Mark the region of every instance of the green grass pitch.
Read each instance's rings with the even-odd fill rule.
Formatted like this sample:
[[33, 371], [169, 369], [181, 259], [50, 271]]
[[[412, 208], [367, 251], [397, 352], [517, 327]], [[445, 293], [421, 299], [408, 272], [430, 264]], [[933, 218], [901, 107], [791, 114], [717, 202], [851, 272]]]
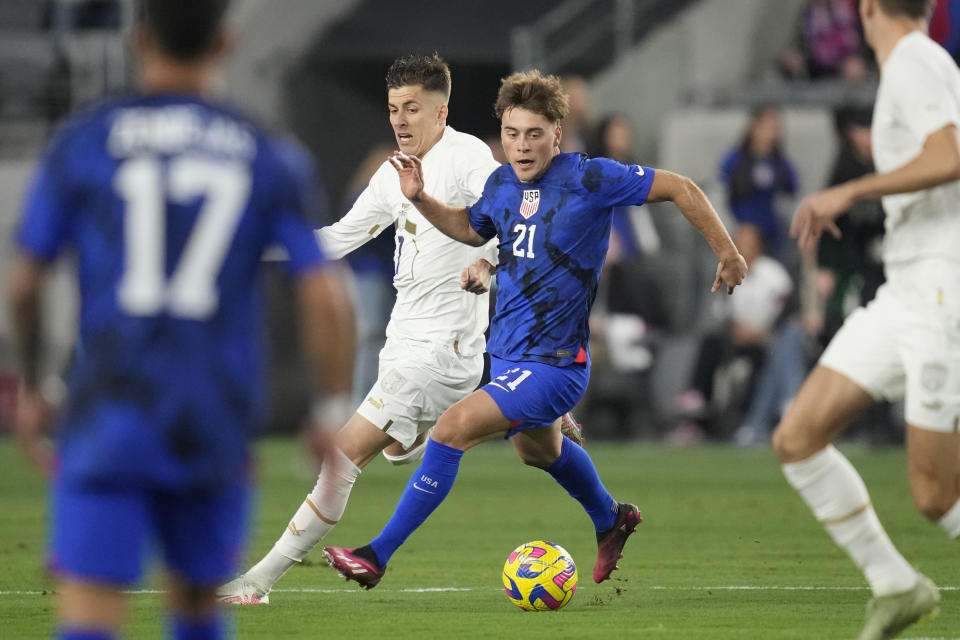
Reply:
[[[506, 443], [492, 441], [466, 454], [452, 495], [394, 557], [382, 584], [368, 593], [339, 579], [315, 549], [304, 565], [294, 567], [271, 594], [271, 605], [233, 610], [232, 621], [237, 638], [512, 638], [793, 639], [853, 638], [858, 632], [868, 591], [859, 571], [835, 546], [784, 479], [769, 450], [738, 450], [716, 447], [676, 450], [644, 443], [589, 443], [589, 449], [608, 488], [617, 498], [637, 502], [646, 519], [629, 542], [620, 569], [609, 582], [597, 586], [590, 579], [596, 544], [588, 517], [547, 474], [523, 466]], [[43, 480], [21, 460], [12, 441], [0, 439], [0, 465], [4, 470], [0, 516], [0, 638], [49, 638], [54, 626], [55, 600], [51, 581], [42, 571], [45, 521]], [[841, 446], [864, 476], [881, 520], [905, 556], [944, 588], [941, 615], [906, 631], [906, 638], [960, 638], [960, 541], [950, 540], [914, 511], [907, 483], [904, 455], [900, 450], [870, 450]], [[565, 546], [579, 566], [579, 587], [570, 605], [560, 612], [524, 613], [509, 603], [503, 594], [499, 574], [507, 554], [521, 542], [542, 537]], [[255, 561], [270, 547], [315, 481], [292, 440], [270, 439], [258, 443], [259, 492], [248, 558]], [[360, 477], [343, 520], [326, 540], [327, 544], [357, 546], [372, 538], [389, 516], [413, 468], [394, 468], [379, 458]], [[130, 599], [129, 638], [162, 638], [160, 582], [153, 576]]]

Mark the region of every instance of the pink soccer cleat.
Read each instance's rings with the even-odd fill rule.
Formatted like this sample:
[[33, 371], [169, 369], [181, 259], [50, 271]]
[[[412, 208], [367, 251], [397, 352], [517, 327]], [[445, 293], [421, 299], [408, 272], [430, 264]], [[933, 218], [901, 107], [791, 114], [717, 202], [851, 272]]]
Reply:
[[627, 503], [618, 503], [618, 515], [614, 526], [608, 531], [598, 535], [598, 551], [597, 560], [593, 570], [593, 578], [596, 583], [600, 583], [609, 578], [612, 571], [618, 568], [617, 562], [622, 556], [622, 550], [629, 536], [634, 532], [637, 525], [643, 521], [637, 506]]
[[366, 559], [353, 555], [354, 549], [330, 546], [323, 549], [323, 555], [328, 564], [337, 571], [345, 579], [355, 581], [367, 590], [371, 589], [379, 583], [385, 573], [385, 569], [381, 569]]

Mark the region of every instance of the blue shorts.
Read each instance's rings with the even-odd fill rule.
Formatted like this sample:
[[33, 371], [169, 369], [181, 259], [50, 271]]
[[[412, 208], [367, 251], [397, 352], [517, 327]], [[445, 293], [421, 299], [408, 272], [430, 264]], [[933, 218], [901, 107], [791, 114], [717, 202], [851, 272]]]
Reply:
[[53, 521], [50, 565], [52, 570], [74, 577], [123, 586], [127, 586], [142, 578], [145, 556], [156, 546], [171, 573], [194, 586], [213, 586], [233, 576], [240, 560], [245, 536], [250, 499], [250, 489], [246, 479], [230, 484], [204, 490], [162, 491], [113, 485], [94, 485], [57, 479], [51, 490]]
[[515, 362], [501, 359], [491, 355], [491, 381], [482, 387], [494, 400], [505, 417], [512, 422], [507, 438], [518, 431], [550, 425], [559, 417], [573, 408], [582, 398], [589, 380], [589, 362], [572, 364], [565, 367], [559, 367], [531, 361]]

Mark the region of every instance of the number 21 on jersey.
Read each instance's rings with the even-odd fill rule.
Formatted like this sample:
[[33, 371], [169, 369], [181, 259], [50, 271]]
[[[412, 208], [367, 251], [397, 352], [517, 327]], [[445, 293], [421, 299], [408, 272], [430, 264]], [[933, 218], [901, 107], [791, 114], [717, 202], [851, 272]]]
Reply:
[[515, 391], [519, 385], [531, 375], [532, 375], [532, 371], [526, 369], [516, 368], [511, 368], [495, 378], [494, 384], [502, 388], [504, 387], [496, 382], [504, 382], [510, 391]]
[[[535, 258], [534, 251], [534, 240], [536, 229], [536, 225], [528, 225], [521, 223], [517, 223], [514, 228], [514, 232], [518, 234], [517, 238], [513, 244], [513, 255], [522, 258]], [[526, 238], [526, 243], [523, 242]]]

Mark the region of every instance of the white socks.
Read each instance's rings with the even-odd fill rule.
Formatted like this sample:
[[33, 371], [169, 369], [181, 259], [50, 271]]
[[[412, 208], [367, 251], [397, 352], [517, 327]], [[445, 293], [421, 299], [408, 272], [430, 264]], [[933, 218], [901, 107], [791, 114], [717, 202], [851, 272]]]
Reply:
[[335, 525], [343, 515], [353, 486], [361, 471], [340, 449], [334, 452], [335, 460], [322, 466], [316, 485], [297, 511], [284, 532], [267, 555], [247, 572], [247, 577], [269, 592], [273, 585], [293, 564], [302, 560]]
[[960, 499], [953, 506], [937, 523], [941, 528], [945, 530], [948, 536], [955, 539], [960, 537]]
[[788, 481], [800, 494], [839, 546], [845, 550], [863, 571], [875, 597], [905, 591], [915, 586], [919, 576], [896, 549], [883, 529], [871, 505], [867, 490], [861, 478], [852, 465], [832, 444], [803, 461], [784, 464], [782, 468]]

